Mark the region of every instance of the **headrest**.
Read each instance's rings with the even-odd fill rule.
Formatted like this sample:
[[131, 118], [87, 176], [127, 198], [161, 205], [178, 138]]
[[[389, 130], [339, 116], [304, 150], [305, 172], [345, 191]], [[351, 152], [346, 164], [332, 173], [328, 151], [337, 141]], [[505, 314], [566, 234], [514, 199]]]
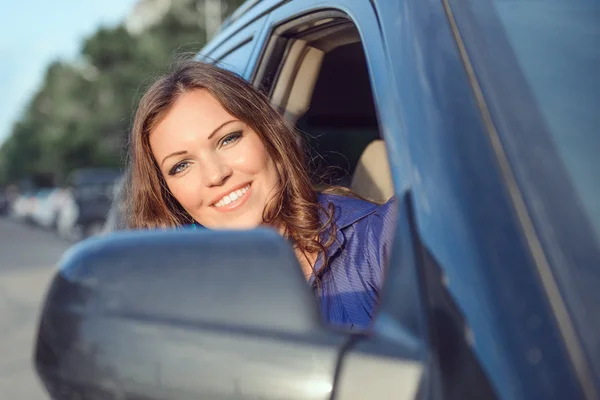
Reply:
[[385, 144], [383, 140], [378, 139], [371, 142], [364, 150], [360, 158], [354, 173], [352, 181], [351, 188], [356, 194], [378, 203], [384, 203], [392, 197], [394, 193], [393, 181], [392, 181]]

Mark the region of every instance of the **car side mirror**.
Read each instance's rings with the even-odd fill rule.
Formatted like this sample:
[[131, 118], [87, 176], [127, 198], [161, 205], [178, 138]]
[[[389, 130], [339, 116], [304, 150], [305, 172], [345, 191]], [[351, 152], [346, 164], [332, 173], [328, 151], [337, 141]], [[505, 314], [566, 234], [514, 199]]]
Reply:
[[[196, 231], [192, 230], [137, 232], [121, 232], [84, 241], [67, 252], [47, 294], [40, 319], [35, 358], [36, 369], [48, 392], [53, 399], [296, 399], [330, 399], [336, 391], [336, 378], [354, 376], [366, 367], [386, 366], [388, 373], [376, 380], [378, 398], [414, 398], [422, 373], [421, 353], [411, 344], [393, 343], [386, 339], [328, 328], [321, 323], [315, 299], [303, 276], [291, 246], [274, 231], [263, 228], [250, 231]], [[403, 380], [402, 387], [395, 386]]]

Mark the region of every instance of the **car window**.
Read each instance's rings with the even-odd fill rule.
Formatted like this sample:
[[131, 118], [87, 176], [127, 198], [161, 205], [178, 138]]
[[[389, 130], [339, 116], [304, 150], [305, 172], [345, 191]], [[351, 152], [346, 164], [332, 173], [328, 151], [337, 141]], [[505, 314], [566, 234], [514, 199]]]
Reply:
[[324, 174], [326, 180], [346, 186], [351, 186], [352, 177], [361, 156], [368, 144], [380, 137], [378, 124], [366, 62], [362, 48], [362, 44], [360, 42], [341, 46], [328, 52], [324, 57], [310, 102], [309, 108], [298, 120], [296, 125], [306, 136], [311, 158], [315, 161], [313, 167], [316, 173]]
[[[330, 24], [323, 22], [317, 32], [310, 29], [311, 34], [307, 36], [291, 33], [271, 38], [273, 52], [263, 58], [263, 64], [270, 65], [271, 70], [262, 70], [254, 84], [270, 94], [273, 102], [302, 135], [306, 146], [311, 176], [316, 186], [333, 184], [352, 188], [361, 195], [381, 203], [391, 197], [393, 190], [388, 168], [385, 146], [378, 147], [379, 156], [368, 157], [369, 163], [378, 165], [385, 172], [375, 177], [354, 180], [355, 174], [366, 158], [361, 158], [369, 144], [382, 140], [380, 131], [367, 63], [358, 31], [350, 19], [331, 19], [331, 24], [337, 29], [329, 31]], [[373, 190], [366, 187], [383, 187], [372, 196]], [[287, 42], [282, 44], [283, 36]]]

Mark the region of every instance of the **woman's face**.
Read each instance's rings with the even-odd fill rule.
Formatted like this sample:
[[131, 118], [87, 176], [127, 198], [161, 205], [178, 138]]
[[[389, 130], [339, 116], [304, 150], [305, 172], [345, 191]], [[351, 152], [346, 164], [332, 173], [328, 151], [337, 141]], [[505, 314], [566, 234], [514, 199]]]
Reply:
[[153, 155], [173, 196], [198, 223], [210, 229], [251, 229], [263, 224], [262, 214], [267, 204], [278, 188], [278, 177], [275, 166], [258, 134], [245, 124], [228, 113], [212, 95], [204, 90], [195, 90], [182, 94], [163, 119], [150, 133], [150, 144]]

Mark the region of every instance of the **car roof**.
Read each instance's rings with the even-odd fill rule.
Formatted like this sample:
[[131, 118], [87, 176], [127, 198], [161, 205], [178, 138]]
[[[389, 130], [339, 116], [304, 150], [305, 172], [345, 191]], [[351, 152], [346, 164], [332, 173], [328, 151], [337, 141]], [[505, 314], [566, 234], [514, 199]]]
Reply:
[[[257, 10], [254, 8], [259, 5], [262, 7], [256, 7], [260, 9], [260, 10], [273, 8], [281, 3], [286, 3], [291, 0], [247, 0], [241, 5], [225, 20], [221, 26], [222, 31], [246, 14], [250, 14]], [[386, 1], [378, 0], [371, 0], [371, 2], [379, 7]]]
[[[243, 4], [238, 7], [221, 25], [215, 36], [210, 40], [200, 52], [203, 55], [208, 55], [235, 34], [239, 30], [260, 16], [282, 5], [295, 1], [305, 1], [303, 0], [246, 0]], [[380, 12], [386, 7], [388, 0], [371, 0], [370, 4]]]
[[279, 0], [247, 0], [241, 5], [225, 20], [221, 26], [221, 30], [222, 30], [229, 26], [241, 16], [245, 14], [252, 9], [252, 8], [260, 3], [264, 3], [268, 2], [276, 4]]
[[285, 0], [247, 0], [232, 13], [221, 25], [215, 36], [205, 45], [199, 53], [207, 55], [213, 50], [218, 47], [230, 37], [239, 29], [254, 20], [254, 19], [268, 10], [277, 6], [281, 3], [287, 2]]

